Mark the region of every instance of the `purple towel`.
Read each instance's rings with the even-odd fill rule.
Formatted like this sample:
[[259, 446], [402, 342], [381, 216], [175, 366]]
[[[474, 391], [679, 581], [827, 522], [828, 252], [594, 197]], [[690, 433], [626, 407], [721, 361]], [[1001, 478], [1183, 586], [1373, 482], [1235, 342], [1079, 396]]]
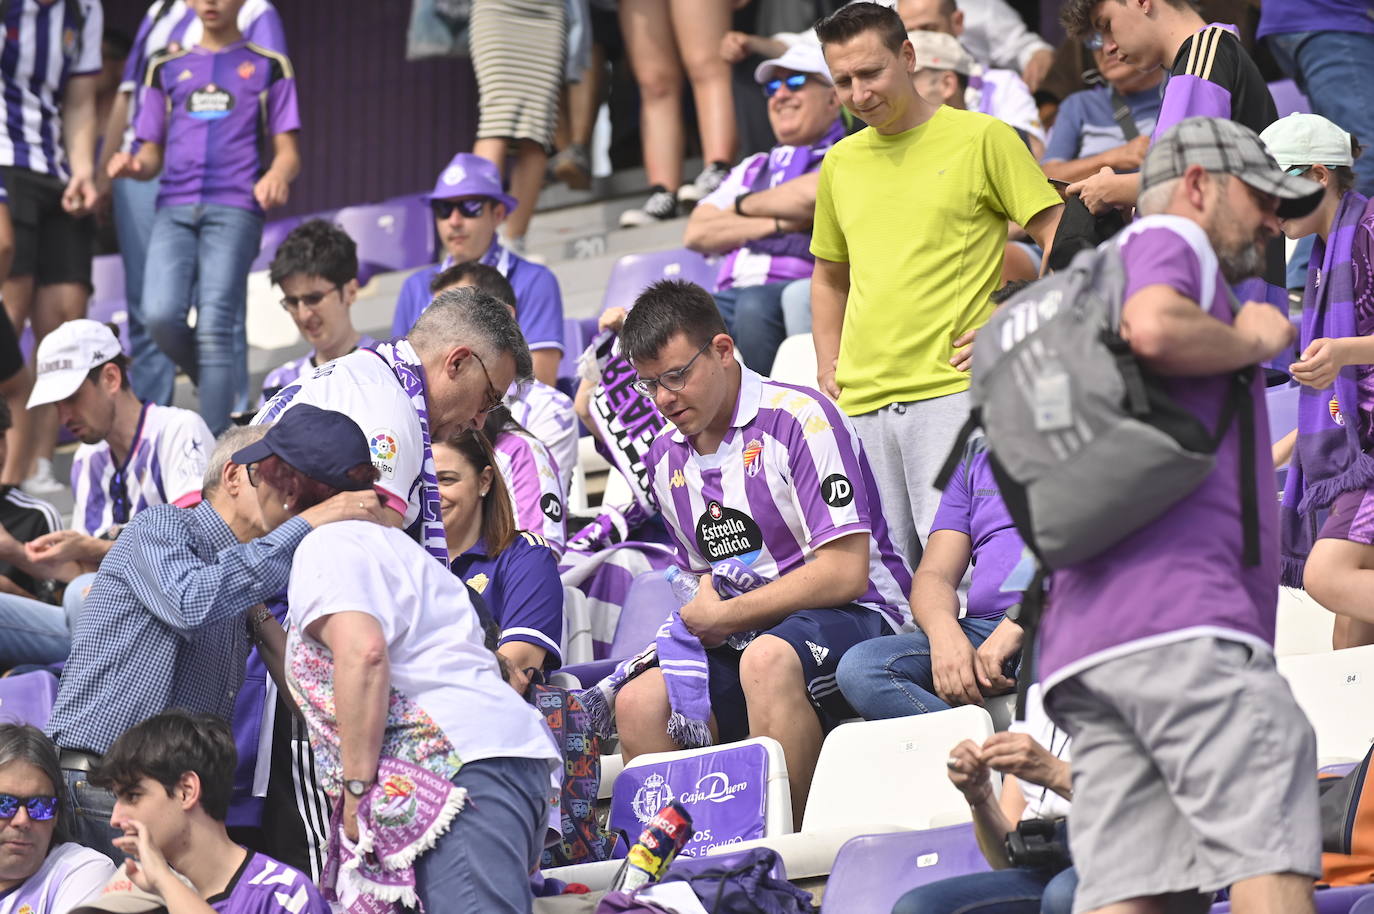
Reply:
[[[1282, 583], [1301, 588], [1304, 564], [1317, 534], [1314, 512], [1329, 506], [1340, 493], [1368, 486], [1374, 479], [1374, 458], [1365, 452], [1366, 442], [1361, 442], [1356, 366], [1343, 366], [1331, 388], [1317, 390], [1304, 386], [1300, 389], [1298, 411], [1298, 436], [1281, 503]], [[1317, 237], [1313, 246], [1304, 298], [1300, 347], [1304, 350], [1315, 339], [1357, 336], [1352, 259], [1353, 242], [1360, 222], [1374, 210], [1374, 204], [1353, 190], [1342, 198], [1326, 242]]]

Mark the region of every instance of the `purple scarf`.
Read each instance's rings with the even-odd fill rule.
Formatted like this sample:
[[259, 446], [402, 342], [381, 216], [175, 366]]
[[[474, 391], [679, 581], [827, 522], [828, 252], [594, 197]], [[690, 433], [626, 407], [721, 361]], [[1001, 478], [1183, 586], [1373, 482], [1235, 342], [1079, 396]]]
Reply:
[[[1332, 387], [1318, 390], [1303, 386], [1299, 393], [1298, 434], [1281, 504], [1283, 584], [1301, 588], [1303, 566], [1316, 536], [1316, 511], [1328, 507], [1339, 494], [1374, 483], [1374, 458], [1365, 452], [1361, 439], [1356, 365], [1342, 367]], [[1342, 198], [1326, 242], [1318, 236], [1313, 246], [1304, 298], [1300, 350], [1304, 350], [1314, 339], [1357, 336], [1352, 249], [1356, 231], [1363, 218], [1374, 211], [1374, 204], [1353, 190]]]

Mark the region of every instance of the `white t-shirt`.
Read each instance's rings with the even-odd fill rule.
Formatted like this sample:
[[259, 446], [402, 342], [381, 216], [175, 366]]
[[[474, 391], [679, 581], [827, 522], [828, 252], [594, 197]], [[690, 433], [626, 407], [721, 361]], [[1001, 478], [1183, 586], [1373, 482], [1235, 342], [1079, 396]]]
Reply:
[[1018, 73], [1009, 70], [982, 68], [970, 78], [970, 84], [965, 93], [966, 109], [990, 115], [1044, 143], [1046, 139], [1046, 131], [1040, 119], [1038, 108], [1028, 87]]
[[380, 475], [376, 484], [388, 505], [404, 515], [405, 524], [409, 526], [419, 516], [422, 487], [419, 483], [423, 462], [423, 439], [418, 414], [387, 363], [377, 353], [367, 350], [358, 350], [314, 369], [310, 374], [283, 388], [258, 412], [253, 424], [276, 421], [285, 410], [299, 403], [308, 403], [320, 408], [342, 412], [357, 423], [367, 437], [373, 463]]
[[98, 895], [115, 873], [115, 866], [105, 855], [73, 842], [68, 842], [53, 847], [37, 871], [23, 883], [7, 894], [0, 894], [0, 914], [65, 914], [73, 908]]
[[[299, 657], [318, 653], [320, 645], [305, 633], [309, 624], [330, 614], [353, 611], [367, 613], [377, 620], [387, 641], [391, 689], [439, 726], [464, 763], [492, 757], [548, 759], [551, 769], [561, 767], [561, 756], [539, 713], [502, 680], [495, 655], [485, 647], [479, 620], [463, 582], [399, 529], [361, 521], [347, 521], [322, 526], [305, 537], [295, 552], [288, 591], [292, 629], [288, 646], [288, 674], [312, 707], [305, 712], [313, 727], [320, 709], [333, 710], [332, 683], [307, 687], [293, 672]], [[322, 759], [328, 789], [330, 760]], [[392, 714], [397, 714], [398, 702], [393, 697]]]
[[[1032, 737], [1058, 759], [1067, 763], [1071, 761], [1069, 735], [1052, 722], [1045, 711], [1042, 703], [1043, 691], [1040, 682], [1035, 682], [1028, 688], [1025, 720], [1011, 722], [1009, 732], [1024, 733]], [[1069, 815], [1070, 802], [1052, 790], [1019, 778], [1017, 783], [1026, 801], [1026, 807], [1022, 815], [1023, 820], [1039, 818], [1061, 818]]]
[[90, 536], [100, 536], [114, 526], [122, 526], [147, 507], [164, 503], [187, 507], [199, 502], [205, 472], [215, 444], [214, 436], [198, 412], [148, 403], [144, 408], [131, 450], [122, 465], [117, 466], [107, 442], [80, 446], [73, 458], [71, 481], [74, 494], [72, 529]]

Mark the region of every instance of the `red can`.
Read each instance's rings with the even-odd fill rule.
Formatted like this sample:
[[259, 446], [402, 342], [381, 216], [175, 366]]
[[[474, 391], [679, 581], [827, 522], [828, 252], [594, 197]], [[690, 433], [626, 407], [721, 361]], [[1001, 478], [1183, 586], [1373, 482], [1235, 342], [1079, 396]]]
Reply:
[[677, 854], [689, 841], [694, 831], [690, 815], [681, 804], [672, 801], [649, 820], [635, 845], [630, 848], [626, 861], [611, 889], [629, 892], [643, 885], [658, 881], [666, 871]]

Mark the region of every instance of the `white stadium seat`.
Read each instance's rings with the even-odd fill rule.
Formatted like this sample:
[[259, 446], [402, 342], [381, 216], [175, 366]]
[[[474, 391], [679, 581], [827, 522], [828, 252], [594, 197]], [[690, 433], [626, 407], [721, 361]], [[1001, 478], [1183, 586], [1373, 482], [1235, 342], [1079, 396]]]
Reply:
[[1275, 653], [1279, 657], [1303, 654], [1327, 653], [1332, 650], [1332, 637], [1335, 615], [1316, 601], [1302, 589], [1281, 587], [1278, 601]]
[[1319, 764], [1361, 760], [1374, 740], [1374, 720], [1368, 712], [1374, 705], [1374, 645], [1323, 653], [1278, 657], [1278, 670], [1287, 679], [1296, 699], [1311, 722], [1316, 733]]
[[772, 379], [786, 383], [803, 385], [812, 388], [816, 387], [817, 366], [812, 333], [791, 335], [785, 339], [777, 351], [770, 375]]

